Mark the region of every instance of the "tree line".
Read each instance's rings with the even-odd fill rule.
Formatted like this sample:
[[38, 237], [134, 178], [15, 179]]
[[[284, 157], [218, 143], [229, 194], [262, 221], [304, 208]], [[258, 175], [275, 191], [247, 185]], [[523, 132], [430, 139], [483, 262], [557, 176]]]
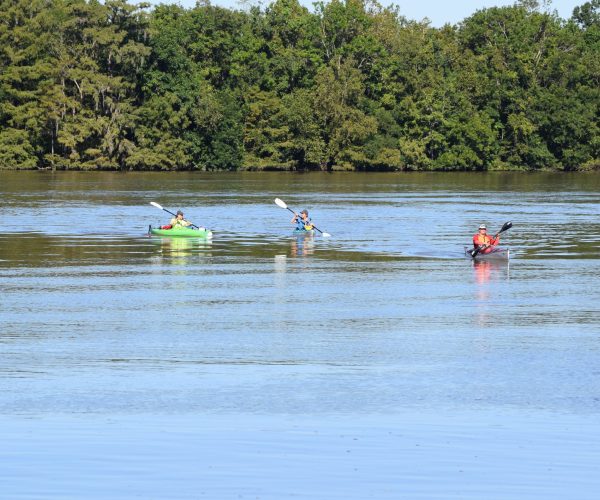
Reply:
[[200, 0], [193, 9], [174, 5], [131, 4], [123, 0], [0, 0], [0, 169], [165, 170], [281, 169], [344, 170], [600, 170], [600, 0], [582, 3], [567, 20], [535, 0], [521, 0], [511, 6], [480, 9], [458, 24], [434, 28], [429, 22], [406, 19], [397, 7], [383, 7], [374, 1], [355, 0], [316, 2], [312, 12], [295, 0], [277, 0], [267, 6], [232, 11]]

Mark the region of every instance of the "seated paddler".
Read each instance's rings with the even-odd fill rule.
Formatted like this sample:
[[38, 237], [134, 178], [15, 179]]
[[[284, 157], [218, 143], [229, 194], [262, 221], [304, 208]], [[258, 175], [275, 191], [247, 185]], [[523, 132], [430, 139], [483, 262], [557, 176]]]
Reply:
[[478, 229], [478, 231], [473, 237], [473, 245], [475, 249], [480, 248], [479, 253], [484, 254], [488, 253], [492, 251], [494, 246], [498, 245], [500, 240], [498, 234], [493, 237], [487, 234], [487, 228], [485, 224], [481, 224]]
[[171, 219], [170, 223], [173, 229], [177, 229], [185, 227], [191, 226], [191, 223], [184, 219], [184, 215], [182, 211], [178, 210], [175, 217]]
[[301, 231], [308, 231], [313, 230], [313, 226], [310, 217], [309, 219], [308, 211], [305, 209], [298, 214], [294, 213], [294, 216], [291, 221], [292, 224], [296, 224], [296, 230]]

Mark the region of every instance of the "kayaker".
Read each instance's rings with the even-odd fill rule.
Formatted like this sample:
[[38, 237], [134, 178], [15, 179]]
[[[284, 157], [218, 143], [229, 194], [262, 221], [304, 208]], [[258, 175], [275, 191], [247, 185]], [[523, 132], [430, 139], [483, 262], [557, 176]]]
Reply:
[[181, 210], [177, 210], [176, 217], [172, 218], [170, 222], [171, 225], [174, 229], [183, 227], [187, 227], [191, 225], [191, 223], [185, 220], [183, 212]]
[[308, 231], [313, 229], [313, 226], [309, 217], [308, 212], [305, 208], [299, 215], [295, 213], [291, 221], [292, 224], [296, 224], [296, 230], [302, 231], [303, 230]]
[[484, 254], [491, 252], [495, 246], [499, 243], [499, 233], [492, 237], [487, 234], [487, 228], [485, 224], [481, 224], [478, 229], [478, 233], [473, 236], [473, 245], [475, 249], [480, 248], [479, 253]]

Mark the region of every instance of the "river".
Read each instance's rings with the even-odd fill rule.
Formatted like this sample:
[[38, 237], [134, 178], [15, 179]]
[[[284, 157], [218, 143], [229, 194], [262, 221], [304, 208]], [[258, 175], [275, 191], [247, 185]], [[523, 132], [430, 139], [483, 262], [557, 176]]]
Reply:
[[[0, 497], [13, 499], [146, 498], [325, 498], [595, 499], [600, 488], [600, 176], [594, 174], [456, 173], [347, 174], [233, 173], [209, 174], [0, 172], [2, 211], [0, 233]], [[509, 220], [514, 226], [501, 235], [502, 245], [511, 249], [511, 262], [473, 262], [463, 254], [480, 222], [494, 232]], [[172, 216], [150, 205], [154, 201], [173, 212], [181, 208], [190, 221], [214, 230], [212, 241], [147, 237], [148, 225], [166, 224]], [[272, 202], [278, 196], [296, 211], [307, 208], [316, 226], [331, 237], [293, 238], [290, 213]]]

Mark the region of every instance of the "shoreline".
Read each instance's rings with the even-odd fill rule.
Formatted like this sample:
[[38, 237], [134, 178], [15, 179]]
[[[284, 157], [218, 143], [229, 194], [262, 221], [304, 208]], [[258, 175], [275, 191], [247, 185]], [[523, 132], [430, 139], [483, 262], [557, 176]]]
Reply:
[[373, 175], [386, 174], [399, 175], [422, 174], [442, 174], [457, 175], [472, 174], [476, 175], [495, 174], [562, 174], [600, 174], [600, 169], [563, 170], [555, 169], [535, 169], [475, 170], [295, 170], [273, 169], [207, 170], [194, 170], [190, 169], [174, 170], [116, 170], [106, 169], [102, 170], [68, 169], [48, 169], [44, 168], [32, 169], [0, 169], [0, 175], [11, 173], [17, 173], [76, 174], [117, 174], [121, 175], [128, 174], [204, 174], [208, 175], [231, 174], [283, 174], [296, 175], [327, 174], [346, 175], [350, 174]]

